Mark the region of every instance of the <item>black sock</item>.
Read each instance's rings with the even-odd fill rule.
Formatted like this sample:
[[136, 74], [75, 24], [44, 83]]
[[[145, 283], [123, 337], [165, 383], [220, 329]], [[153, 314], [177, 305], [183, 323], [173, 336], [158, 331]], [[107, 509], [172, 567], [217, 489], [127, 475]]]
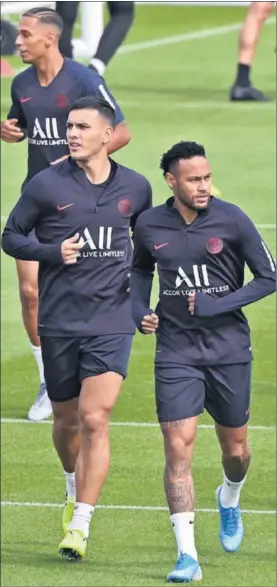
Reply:
[[238, 66], [237, 76], [235, 84], [236, 85], [244, 87], [247, 87], [251, 85], [250, 78], [250, 71], [251, 67], [248, 65], [243, 64], [239, 63]]

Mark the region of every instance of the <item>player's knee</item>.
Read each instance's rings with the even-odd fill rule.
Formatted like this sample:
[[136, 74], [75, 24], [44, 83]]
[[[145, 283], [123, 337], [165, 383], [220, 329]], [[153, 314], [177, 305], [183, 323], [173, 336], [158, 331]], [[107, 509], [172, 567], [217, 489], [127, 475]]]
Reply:
[[101, 410], [96, 410], [92, 412], [91, 411], [81, 410], [79, 414], [81, 429], [82, 433], [86, 435], [97, 434], [103, 436], [108, 434], [109, 425], [109, 421], [110, 411], [105, 409]]
[[269, 17], [271, 14], [273, 9], [274, 3], [270, 2], [255, 2], [253, 7], [252, 9], [255, 13], [255, 18], [256, 18], [258, 22], [262, 23], [266, 21]]
[[184, 461], [189, 462], [193, 451], [192, 450], [194, 442], [194, 435], [190, 435], [186, 436], [181, 434], [176, 434], [176, 431], [165, 430], [163, 429], [164, 440], [165, 454], [167, 462], [171, 462], [172, 463], [180, 461]]
[[227, 438], [226, 441], [221, 443], [223, 456], [230, 459], [230, 458], [244, 460], [250, 457], [250, 450], [246, 438], [241, 438], [235, 439], [233, 438], [229, 440]]
[[20, 297], [22, 305], [25, 309], [29, 310], [36, 309], [38, 305], [38, 291], [37, 287], [36, 287], [31, 284], [27, 282], [23, 282], [25, 283], [20, 284]]
[[78, 433], [79, 429], [79, 420], [78, 415], [75, 410], [66, 410], [63, 403], [55, 403], [53, 406], [54, 424], [54, 428], [65, 431], [74, 435], [74, 434]]

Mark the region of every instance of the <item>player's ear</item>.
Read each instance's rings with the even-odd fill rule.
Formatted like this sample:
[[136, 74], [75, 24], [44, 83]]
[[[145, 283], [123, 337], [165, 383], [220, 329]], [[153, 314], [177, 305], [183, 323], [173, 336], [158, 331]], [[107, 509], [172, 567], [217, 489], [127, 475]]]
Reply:
[[103, 138], [102, 140], [103, 144], [108, 144], [111, 138], [113, 132], [113, 128], [111, 127], [106, 127], [105, 131], [104, 132]]
[[48, 33], [47, 31], [46, 42], [46, 46], [49, 47], [55, 42], [56, 36], [53, 32], [49, 31]]
[[168, 187], [172, 190], [173, 188], [175, 183], [175, 179], [173, 175], [172, 174], [168, 172], [167, 174], [166, 172], [165, 179], [166, 180]]

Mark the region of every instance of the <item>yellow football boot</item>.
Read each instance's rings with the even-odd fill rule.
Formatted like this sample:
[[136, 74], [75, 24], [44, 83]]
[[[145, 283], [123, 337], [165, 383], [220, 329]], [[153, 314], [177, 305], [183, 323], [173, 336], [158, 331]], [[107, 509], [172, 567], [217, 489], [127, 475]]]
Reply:
[[82, 560], [85, 556], [87, 545], [87, 539], [85, 535], [82, 531], [78, 530], [70, 529], [59, 545], [59, 554], [66, 560], [71, 561], [75, 561]]
[[63, 511], [62, 518], [62, 526], [64, 535], [66, 535], [67, 534], [69, 529], [69, 525], [72, 519], [73, 514], [75, 505], [75, 502], [70, 500], [67, 497], [66, 500]]

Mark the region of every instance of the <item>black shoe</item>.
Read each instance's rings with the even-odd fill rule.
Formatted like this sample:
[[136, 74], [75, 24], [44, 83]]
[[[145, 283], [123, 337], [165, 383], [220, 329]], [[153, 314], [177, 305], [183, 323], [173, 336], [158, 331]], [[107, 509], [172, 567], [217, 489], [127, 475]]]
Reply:
[[267, 102], [271, 100], [260, 91], [252, 86], [243, 86], [235, 85], [231, 88], [230, 97], [230, 101], [256, 101]]

